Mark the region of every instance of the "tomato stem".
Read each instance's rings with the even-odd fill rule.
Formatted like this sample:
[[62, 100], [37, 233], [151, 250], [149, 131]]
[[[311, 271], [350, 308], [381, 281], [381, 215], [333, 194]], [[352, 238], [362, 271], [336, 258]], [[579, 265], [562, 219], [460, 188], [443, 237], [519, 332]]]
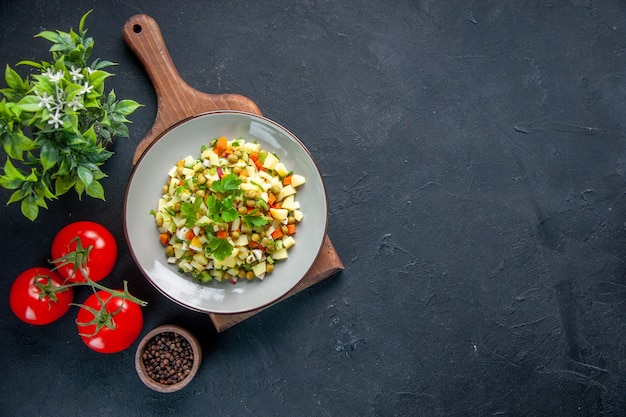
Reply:
[[87, 264], [91, 250], [93, 249], [93, 244], [84, 249], [80, 236], [75, 236], [69, 243], [76, 242], [75, 249], [63, 256], [50, 262], [55, 265], [55, 270], [72, 263], [73, 267], [72, 275], [68, 279], [74, 276], [79, 269], [85, 280], [65, 284], [55, 287], [43, 284], [40, 289], [49, 296], [53, 296], [55, 292], [59, 292], [71, 287], [85, 285], [107, 292], [113, 296], [133, 302], [141, 306], [146, 306], [147, 302], [133, 296], [129, 293], [127, 281], [124, 281], [124, 291], [113, 290], [94, 281], [88, 276], [87, 269]]
[[103, 285], [93, 281], [86, 277], [86, 281], [78, 282], [67, 283], [57, 287], [51, 287], [53, 288], [52, 292], [59, 292], [71, 287], [82, 286], [91, 286], [94, 290], [97, 289], [102, 290], [118, 298], [121, 298], [135, 303], [143, 307], [147, 305], [148, 303], [130, 294], [128, 288], [128, 283], [125, 279], [123, 282], [124, 287], [123, 291], [111, 289]]
[[83, 304], [71, 303], [74, 305], [87, 310], [95, 317], [87, 322], [83, 322], [75, 321], [79, 326], [86, 327], [92, 325], [96, 326], [95, 327], [93, 334], [79, 333], [80, 336], [89, 337], [95, 336], [102, 328], [106, 327], [114, 331], [116, 327], [115, 321], [113, 319], [116, 314], [122, 309], [122, 305], [114, 312], [109, 313], [106, 308], [109, 301], [113, 300], [113, 294], [105, 301], [102, 300], [98, 293], [94, 291], [100, 303], [100, 309], [98, 310]]
[[79, 236], [75, 236], [69, 243], [77, 242], [74, 250], [59, 258], [51, 261], [55, 266], [54, 270], [61, 268], [67, 265], [73, 265], [73, 269], [70, 278], [75, 276], [77, 271], [80, 271], [84, 277], [88, 279], [87, 274], [87, 264], [91, 250], [93, 249], [93, 245], [91, 245], [86, 248], [83, 247], [82, 242]]

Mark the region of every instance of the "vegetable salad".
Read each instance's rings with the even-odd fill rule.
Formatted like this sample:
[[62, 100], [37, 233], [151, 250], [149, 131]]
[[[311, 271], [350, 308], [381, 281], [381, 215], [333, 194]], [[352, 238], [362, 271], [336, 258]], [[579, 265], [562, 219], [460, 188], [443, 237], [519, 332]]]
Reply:
[[275, 154], [263, 150], [260, 144], [239, 139], [229, 140], [225, 137], [218, 137], [202, 147], [200, 159], [189, 156], [177, 162], [170, 170], [156, 211], [152, 211], [169, 264], [176, 264], [181, 272], [191, 274], [203, 282], [228, 280], [234, 284], [241, 279], [251, 280], [262, 279], [274, 270], [275, 262], [287, 259], [289, 249], [294, 246], [297, 225], [304, 218], [296, 195], [298, 187], [305, 183], [305, 178], [288, 170]]

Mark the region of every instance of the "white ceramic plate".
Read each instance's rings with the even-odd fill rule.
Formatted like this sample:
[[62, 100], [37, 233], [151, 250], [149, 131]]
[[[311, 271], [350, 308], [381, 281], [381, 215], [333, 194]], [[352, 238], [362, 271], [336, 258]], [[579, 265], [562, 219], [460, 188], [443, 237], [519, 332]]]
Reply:
[[[221, 111], [207, 113], [182, 122], [167, 131], [147, 149], [132, 172], [125, 196], [124, 213], [124, 231], [131, 254], [142, 273], [158, 290], [175, 302], [196, 311], [226, 314], [244, 312], [263, 307], [279, 299], [297, 284], [307, 273], [320, 252], [326, 231], [327, 219], [327, 200], [322, 177], [309, 152], [297, 138], [283, 127], [264, 117], [242, 112]], [[234, 285], [228, 282], [213, 282], [201, 284], [192, 276], [178, 272], [175, 265], [168, 264], [163, 247], [159, 242], [159, 233], [150, 211], [155, 209], [167, 177], [168, 170], [180, 159], [189, 155], [199, 157], [201, 145], [208, 145], [211, 140], [222, 135], [230, 139], [239, 138], [260, 143], [263, 149], [276, 153], [287, 168], [305, 177], [307, 182], [298, 188], [296, 200], [300, 202], [304, 217], [295, 236], [296, 245], [290, 249], [288, 260], [277, 262], [274, 272], [266, 276], [265, 280], [242, 281]]]

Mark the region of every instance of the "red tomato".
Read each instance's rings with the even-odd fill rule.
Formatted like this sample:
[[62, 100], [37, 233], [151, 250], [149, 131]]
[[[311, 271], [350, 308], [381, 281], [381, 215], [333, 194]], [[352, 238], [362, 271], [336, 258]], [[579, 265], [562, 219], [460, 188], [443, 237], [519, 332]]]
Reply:
[[97, 223], [89, 221], [79, 221], [68, 225], [61, 229], [52, 242], [51, 250], [53, 261], [61, 275], [73, 282], [80, 282], [85, 281], [85, 274], [94, 282], [104, 279], [113, 270], [118, 254], [118, 247], [114, 237], [105, 227]]
[[34, 267], [23, 272], [16, 278], [11, 287], [9, 296], [10, 306], [13, 312], [18, 318], [27, 323], [38, 325], [48, 324], [60, 318], [68, 311], [73, 300], [74, 292], [71, 287], [51, 294], [37, 286], [36, 283], [43, 285], [48, 285], [53, 288], [60, 287], [63, 283], [63, 279], [56, 272], [44, 267]]
[[[76, 322], [81, 338], [86, 345], [93, 350], [102, 353], [116, 353], [130, 347], [140, 334], [143, 324], [143, 315], [141, 307], [135, 303], [113, 295], [101, 290], [87, 298], [84, 304], [88, 309], [81, 307], [78, 313]], [[99, 312], [96, 316], [90, 309]]]

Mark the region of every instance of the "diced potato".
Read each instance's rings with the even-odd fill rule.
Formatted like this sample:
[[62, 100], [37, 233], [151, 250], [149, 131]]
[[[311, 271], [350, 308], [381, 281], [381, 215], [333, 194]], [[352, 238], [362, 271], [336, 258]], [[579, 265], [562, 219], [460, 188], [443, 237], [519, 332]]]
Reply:
[[183, 161], [184, 163], [184, 167], [187, 168], [191, 168], [195, 163], [195, 158], [190, 155], [186, 156]]
[[216, 166], [220, 165], [219, 164], [219, 156], [210, 148], [206, 148], [202, 153], [202, 159], [208, 159], [211, 165]]
[[283, 247], [286, 249], [288, 249], [295, 245], [295, 240], [292, 236], [288, 236], [284, 238], [283, 239]]
[[240, 185], [240, 188], [244, 191], [258, 190], [258, 187], [255, 185], [251, 183], [242, 182]]
[[264, 168], [274, 170], [277, 164], [279, 163], [279, 159], [273, 154], [272, 153], [268, 153], [265, 158], [263, 165]]
[[281, 221], [286, 220], [289, 212], [287, 209], [282, 209], [270, 208], [270, 215], [275, 219]]
[[187, 261], [185, 260], [181, 260], [178, 265], [185, 273], [191, 272], [193, 269], [192, 265]]
[[288, 185], [284, 187], [283, 187], [279, 194], [276, 196], [278, 201], [282, 201], [285, 197], [295, 194], [296, 192], [292, 185]]
[[283, 248], [280, 249], [276, 251], [272, 254], [272, 258], [275, 260], [283, 260], [288, 258], [288, 253], [287, 249], [283, 247]]
[[291, 195], [282, 200], [282, 208], [286, 209], [291, 211], [296, 209], [295, 199], [294, 195]]
[[252, 267], [252, 271], [253, 271], [256, 277], [263, 278], [266, 272], [266, 262], [260, 262]]
[[279, 162], [275, 167], [274, 169], [278, 175], [282, 176], [280, 177], [285, 177], [289, 172], [285, 166], [282, 162]]
[[209, 262], [209, 261], [202, 253], [198, 253], [193, 256], [193, 260], [197, 262], [199, 264], [204, 265], [206, 266]]
[[303, 219], [304, 213], [301, 211], [296, 209], [296, 210], [293, 211], [293, 216], [296, 221], [299, 222]]
[[232, 268], [236, 266], [237, 264], [237, 258], [234, 256], [230, 256], [226, 258], [221, 262], [221, 264], [222, 266], [228, 268]]
[[292, 177], [291, 181], [291, 185], [294, 187], [297, 187], [305, 183], [305, 177], [297, 174], [293, 174]]
[[271, 182], [273, 178], [270, 174], [264, 171], [259, 171], [258, 174], [258, 176], [267, 182]]
[[240, 247], [247, 246], [249, 242], [248, 235], [244, 234], [241, 234], [239, 238], [235, 241], [234, 242], [234, 246], [236, 247]]
[[161, 216], [162, 218], [161, 212], [165, 210], [164, 209], [166, 206], [166, 201], [164, 198], [160, 198], [158, 201], [157, 210], [157, 217], [154, 218], [158, 220], [158, 216]]
[[244, 149], [249, 153], [257, 153], [260, 151], [261, 147], [261, 146], [259, 143], [247, 142], [244, 145]]
[[190, 266], [194, 269], [198, 271], [201, 271], [205, 269], [205, 266], [199, 263], [194, 260], [193, 260], [189, 262]]
[[173, 215], [172, 220], [178, 229], [184, 226], [186, 222], [186, 219], [185, 219], [180, 216], [174, 216]]

